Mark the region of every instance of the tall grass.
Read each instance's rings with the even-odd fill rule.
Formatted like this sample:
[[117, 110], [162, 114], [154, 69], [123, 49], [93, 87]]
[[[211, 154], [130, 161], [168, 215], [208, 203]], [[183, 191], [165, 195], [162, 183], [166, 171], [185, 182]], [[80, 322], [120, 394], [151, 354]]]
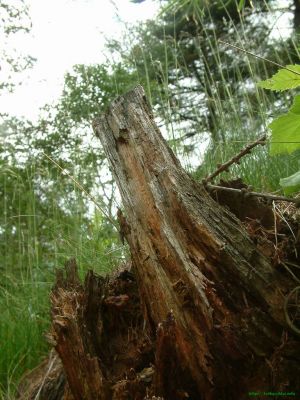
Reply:
[[1, 385], [0, 398], [12, 398], [15, 391], [15, 386], [25, 370], [33, 368], [46, 352], [48, 348], [44, 335], [48, 328], [49, 324], [49, 291], [53, 281], [53, 277], [49, 272], [47, 273], [40, 269], [34, 268], [35, 277], [29, 278], [17, 276], [11, 273], [4, 276], [2, 280], [0, 295], [1, 319], [1, 328], [0, 332], [1, 352], [0, 362], [1, 380]]
[[72, 257], [76, 257], [82, 279], [89, 268], [101, 274], [106, 274], [124, 258], [124, 250], [118, 240], [118, 235], [100, 212], [95, 211], [91, 213], [88, 208], [93, 209], [92, 205], [75, 185], [67, 190], [70, 183], [54, 165], [52, 171], [31, 165], [23, 167], [2, 168], [1, 181], [3, 188], [1, 199], [3, 211], [3, 216], [0, 223], [1, 260], [0, 307], [1, 311], [0, 336], [0, 398], [6, 399], [13, 398], [17, 383], [24, 372], [33, 368], [49, 350], [44, 334], [49, 330], [50, 313], [49, 295], [55, 279], [55, 268], [61, 268], [66, 260]]
[[[128, 49], [135, 49], [130, 52], [133, 64], [139, 73], [141, 83], [145, 84], [153, 103], [158, 102], [157, 112], [163, 121], [165, 136], [185, 167], [199, 179], [215, 170], [217, 165], [229, 159], [248, 143], [267, 132], [267, 126], [272, 119], [287, 111], [291, 103], [291, 94], [275, 93], [258, 88], [257, 82], [270, 77], [276, 70], [267, 60], [262, 60], [224, 44], [224, 41], [233, 44], [284, 65], [299, 62], [299, 53], [292, 25], [292, 16], [286, 9], [280, 12], [280, 4], [261, 2], [269, 12], [251, 14], [251, 9], [244, 9], [235, 20], [225, 11], [227, 28], [220, 33], [220, 29], [214, 28], [217, 20], [210, 12], [210, 2], [201, 2], [193, 0], [187, 3], [178, 0], [171, 2], [166, 11], [173, 10], [174, 18], [173, 29], [170, 17], [165, 27], [161, 21], [160, 40], [141, 32], [138, 44], [134, 35], [134, 41], [127, 43]], [[234, 166], [227, 175], [229, 179], [238, 176], [259, 190], [279, 190], [279, 179], [296, 171], [299, 167], [296, 157], [281, 156], [271, 157], [266, 149], [259, 147], [238, 166]], [[178, 22], [178, 14], [182, 22], [188, 19], [199, 28], [199, 35], [194, 35], [184, 32], [183, 39], [178, 35], [174, 35]], [[196, 68], [203, 81], [195, 83], [195, 75], [191, 79], [191, 68], [188, 58], [188, 53], [184, 53], [188, 45], [196, 57]], [[283, 14], [290, 15], [289, 25], [283, 26], [278, 22]], [[185, 94], [176, 94], [177, 90], [182, 90], [188, 86], [192, 89]], [[220, 5], [225, 7], [232, 2], [220, 0]], [[167, 72], [172, 67], [172, 84]], [[256, 17], [257, 23], [252, 23]], [[155, 82], [157, 75], [159, 83]], [[264, 22], [266, 26], [262, 29]]]

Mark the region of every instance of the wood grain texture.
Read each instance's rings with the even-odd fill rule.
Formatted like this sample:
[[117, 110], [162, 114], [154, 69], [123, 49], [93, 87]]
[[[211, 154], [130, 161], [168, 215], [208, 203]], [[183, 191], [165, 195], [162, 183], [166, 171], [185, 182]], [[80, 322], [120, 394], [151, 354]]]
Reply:
[[[282, 333], [286, 326], [283, 310], [284, 294], [292, 283], [272, 267], [269, 262], [257, 249], [238, 219], [226, 209], [217, 204], [208, 194], [203, 186], [195, 182], [184, 170], [162, 136], [156, 124], [142, 87], [138, 86], [130, 92], [116, 99], [102, 117], [95, 120], [93, 126], [95, 132], [101, 141], [122, 197], [126, 221], [130, 228], [125, 236], [129, 245], [143, 305], [145, 321], [155, 329], [172, 314], [175, 349], [173, 355], [177, 360], [180, 371], [187, 371], [195, 382], [204, 399], [214, 399], [223, 387], [225, 397], [231, 393], [235, 397], [244, 393], [250, 359], [253, 367], [259, 357], [267, 356], [280, 342]], [[243, 367], [245, 372], [238, 385], [233, 383]], [[162, 394], [166, 393], [166, 386], [158, 379]]]

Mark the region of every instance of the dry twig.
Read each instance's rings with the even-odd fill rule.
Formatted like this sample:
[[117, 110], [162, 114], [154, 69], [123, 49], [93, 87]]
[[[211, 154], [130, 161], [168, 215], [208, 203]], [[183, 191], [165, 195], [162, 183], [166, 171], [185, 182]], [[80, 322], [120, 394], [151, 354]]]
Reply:
[[265, 145], [266, 143], [266, 135], [264, 135], [258, 139], [244, 148], [236, 155], [231, 159], [223, 164], [219, 164], [217, 170], [207, 177], [201, 182], [205, 183], [210, 182], [218, 175], [223, 172], [228, 170], [229, 167], [233, 164], [239, 164], [240, 159], [247, 154], [250, 154], [252, 149], [258, 145]]

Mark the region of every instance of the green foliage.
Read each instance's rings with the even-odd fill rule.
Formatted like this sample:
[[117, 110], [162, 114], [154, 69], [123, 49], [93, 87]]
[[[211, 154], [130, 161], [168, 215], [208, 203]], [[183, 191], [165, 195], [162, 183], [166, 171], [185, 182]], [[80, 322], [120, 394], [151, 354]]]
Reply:
[[271, 123], [268, 125], [272, 132], [270, 154], [275, 155], [273, 154], [291, 153], [295, 151], [300, 148], [300, 97], [299, 95], [295, 97], [293, 105], [287, 114], [281, 116], [277, 118]]
[[82, 123], [90, 127], [93, 119], [107, 108], [108, 105], [114, 98], [128, 90], [138, 83], [136, 74], [131, 74], [119, 63], [112, 66], [103, 65], [75, 65], [72, 71], [65, 75], [64, 88], [60, 102], [57, 105], [56, 124], [61, 128], [66, 125], [69, 131], [74, 126]]
[[0, 5], [0, 13], [2, 22], [1, 29], [4, 34], [7, 35], [21, 31], [28, 33], [31, 27], [31, 24], [28, 12], [28, 7], [24, 1], [25, 0], [15, 0], [13, 3], [9, 1], [1, 0]]
[[[228, 172], [221, 173], [220, 178], [226, 180], [234, 179], [238, 177], [248, 184], [253, 186], [258, 191], [271, 192], [277, 190], [280, 180], [283, 176], [287, 176], [294, 173], [299, 168], [298, 157], [296, 153], [291, 154], [293, 155], [282, 154], [270, 156], [268, 146], [263, 147], [259, 146], [252, 151], [250, 155], [243, 157], [239, 165], [233, 165]], [[239, 136], [234, 140], [228, 141], [227, 146], [221, 143], [213, 147], [211, 146], [205, 154], [203, 163], [194, 173], [195, 178], [201, 181], [205, 177], [216, 169], [217, 164], [223, 163], [227, 161], [237, 154], [246, 144], [257, 139], [255, 136], [248, 136], [247, 140], [241, 141]]]
[[49, 271], [44, 271], [41, 269], [34, 269], [35, 279], [28, 279], [26, 276], [22, 277], [13, 269], [9, 272], [1, 274], [0, 299], [1, 314], [0, 321], [1, 326], [0, 335], [1, 348], [0, 367], [0, 399], [2, 390], [6, 392], [5, 398], [14, 398], [13, 393], [15, 384], [19, 379], [24, 371], [33, 367], [40, 361], [42, 356], [48, 351], [48, 346], [45, 340], [41, 339], [49, 327], [49, 293], [54, 277]]
[[[247, 6], [255, 7], [254, 4], [258, 6], [258, 1], [240, 0], [237, 4], [237, 0], [174, 0], [166, 1], [166, 5], [161, 9], [161, 14], [174, 14], [180, 10], [180, 9], [184, 9], [185, 15], [194, 15], [198, 18], [199, 12], [203, 15], [210, 13], [215, 15], [216, 17], [219, 16], [229, 15], [234, 18], [237, 18], [239, 12], [243, 10]], [[265, 1], [265, 5], [268, 3]]]
[[[118, 234], [104, 216], [95, 210], [94, 204], [86, 199], [77, 186], [52, 163], [40, 153], [41, 146], [47, 144], [46, 140], [41, 144], [36, 142], [37, 128], [28, 122], [12, 119], [3, 124], [0, 130], [6, 140], [1, 142], [0, 151], [0, 271], [1, 275], [0, 294], [0, 306], [3, 311], [1, 315], [0, 328], [1, 355], [0, 360], [0, 399], [2, 387], [4, 398], [13, 397], [14, 386], [22, 374], [36, 365], [48, 349], [44, 336], [49, 326], [49, 294], [54, 281], [55, 268], [61, 268], [66, 260], [75, 256], [79, 266], [80, 275], [82, 279], [89, 268], [101, 274], [105, 274], [124, 259], [126, 253], [119, 241]], [[82, 151], [74, 158], [66, 161], [61, 154], [61, 162], [77, 180], [91, 190], [91, 182], [98, 184], [96, 163], [81, 157]], [[109, 204], [110, 196], [107, 186], [103, 181], [103, 186], [107, 192], [108, 200], [106, 204], [97, 192], [93, 193], [100, 204], [107, 209], [108, 213], [112, 213], [113, 204]], [[55, 142], [47, 150], [53, 149], [53, 158], [57, 154], [54, 150]], [[48, 140], [54, 139], [49, 135]]]
[[36, 61], [34, 57], [22, 54], [19, 48], [17, 52], [10, 48], [9, 41], [10, 37], [19, 33], [26, 33], [30, 32], [31, 24], [28, 7], [24, 0], [16, 0], [12, 2], [11, 1], [1, 0], [0, 3], [0, 36], [1, 46], [0, 50], [1, 66], [0, 74], [1, 72], [0, 91], [6, 89], [12, 91], [16, 84], [15, 80], [17, 73], [33, 66], [33, 63]]
[[240, 0], [238, 6], [239, 11], [241, 11], [245, 6], [245, 2], [247, 1], [243, 0]]
[[276, 91], [282, 91], [295, 88], [300, 86], [300, 65], [287, 65], [285, 68], [281, 69], [271, 78], [267, 80], [259, 82], [258, 85], [259, 87]]
[[294, 174], [286, 178], [284, 178], [280, 179], [280, 185], [282, 186], [285, 193], [285, 194], [289, 195], [299, 191], [300, 187], [300, 171], [299, 171]]
[[[193, 153], [204, 136], [210, 136], [213, 146], [219, 142], [226, 146], [227, 135], [231, 140], [232, 125], [239, 126], [240, 133], [243, 126], [250, 132], [260, 132], [266, 120], [266, 116], [272, 112], [274, 101], [279, 98], [276, 94], [260, 92], [253, 83], [253, 77], [261, 74], [267, 70], [272, 72], [275, 67], [247, 56], [241, 56], [235, 51], [228, 51], [228, 47], [220, 44], [219, 39], [239, 44], [243, 47], [245, 42], [248, 50], [256, 51], [258, 47], [265, 57], [274, 53], [275, 44], [268, 40], [272, 11], [267, 2], [245, 1], [243, 5], [236, 1], [189, 1], [172, 0], [164, 2], [159, 18], [135, 29], [129, 37], [136, 38], [125, 45], [114, 46], [114, 51], [119, 53], [126, 65], [137, 72], [141, 83], [145, 85], [148, 95], [158, 115], [165, 125], [172, 143], [177, 143], [175, 151], [181, 152], [186, 149], [185, 156]], [[288, 63], [294, 54], [292, 43], [276, 41], [276, 61]], [[244, 13], [238, 6], [243, 6]], [[246, 135], [242, 139], [248, 139]]]
[[[290, 154], [300, 149], [300, 94], [294, 98], [293, 104], [288, 113], [277, 118], [270, 123], [269, 127], [272, 133], [270, 152], [271, 155], [287, 153]], [[269, 80], [260, 82], [258, 85], [264, 88], [276, 91], [281, 91], [295, 88], [300, 85], [300, 65], [288, 65], [285, 69], [281, 69]], [[292, 194], [300, 190], [300, 170], [292, 175], [285, 178], [280, 179], [280, 183], [286, 195]]]

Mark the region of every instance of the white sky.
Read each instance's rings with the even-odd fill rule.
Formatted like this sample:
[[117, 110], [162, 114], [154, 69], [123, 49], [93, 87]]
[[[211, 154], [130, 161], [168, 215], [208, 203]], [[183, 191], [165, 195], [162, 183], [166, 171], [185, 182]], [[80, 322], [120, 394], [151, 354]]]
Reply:
[[33, 26], [31, 34], [16, 34], [11, 40], [10, 45], [24, 53], [37, 58], [34, 68], [26, 71], [22, 76], [23, 85], [17, 87], [13, 94], [1, 94], [0, 99], [0, 112], [7, 112], [17, 116], [24, 116], [32, 120], [37, 117], [39, 108], [46, 103], [50, 103], [59, 97], [62, 89], [64, 75], [75, 64], [81, 63], [83, 64], [100, 63], [105, 60], [103, 53], [105, 37], [119, 37], [124, 29], [124, 25], [118, 21], [117, 13], [124, 22], [131, 23], [153, 17], [157, 11], [159, 4], [151, 0], [147, 0], [140, 4], [134, 4], [127, 0], [62, 0], [26, 0], [30, 7], [30, 13]]

